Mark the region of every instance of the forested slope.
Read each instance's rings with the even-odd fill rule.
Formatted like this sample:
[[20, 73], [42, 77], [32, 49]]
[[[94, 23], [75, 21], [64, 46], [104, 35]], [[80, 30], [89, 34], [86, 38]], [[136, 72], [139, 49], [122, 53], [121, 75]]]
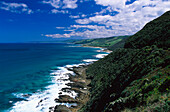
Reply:
[[163, 112], [169, 112], [170, 110], [170, 65], [170, 54], [169, 47], [170, 43], [169, 36], [170, 38], [169, 32], [170, 32], [169, 28], [170, 24], [170, 10], [160, 17], [150, 22], [140, 31], [134, 35], [129, 38], [125, 43], [125, 47], [113, 51], [111, 54], [89, 66], [87, 70], [87, 78], [91, 79], [91, 82], [89, 86], [91, 86], [90, 92], [91, 92], [90, 100], [78, 111], [82, 112], [118, 112], [120, 111], [129, 112], [133, 111], [138, 112], [142, 111]]
[[170, 46], [170, 38], [169, 40], [170, 36], [170, 12], [168, 12], [162, 15], [162, 16], [158, 18], [153, 21], [152, 21], [145, 25], [143, 29], [135, 34], [136, 35], [131, 36], [125, 44], [125, 48], [142, 48], [146, 46], [156, 45], [157, 47], [162, 48], [169, 48]]

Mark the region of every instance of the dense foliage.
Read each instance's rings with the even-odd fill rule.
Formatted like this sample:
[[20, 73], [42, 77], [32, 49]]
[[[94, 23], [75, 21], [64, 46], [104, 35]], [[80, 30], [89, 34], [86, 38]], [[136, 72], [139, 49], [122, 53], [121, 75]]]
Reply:
[[114, 50], [116, 48], [122, 48], [124, 46], [125, 40], [127, 37], [130, 37], [128, 36], [118, 36], [116, 37], [102, 38], [93, 39], [89, 39], [74, 41], [72, 41], [72, 43], [79, 44], [83, 44], [85, 46], [89, 46], [100, 47], [104, 47], [109, 49], [110, 50]]
[[[91, 88], [90, 90], [91, 94], [90, 99], [85, 106], [80, 109], [81, 112], [117, 112], [121, 111], [128, 112], [135, 111], [139, 112], [142, 111], [165, 112], [169, 112], [170, 110], [170, 77], [170, 68], [169, 63], [170, 63], [169, 38], [169, 29], [167, 29], [170, 19], [170, 15], [168, 11], [167, 13], [146, 25], [143, 29], [128, 39], [125, 44], [125, 48], [121, 48], [113, 51], [112, 53], [89, 66], [87, 70], [87, 78], [92, 79], [90, 84]], [[160, 28], [156, 27], [160, 25]], [[165, 21], [167, 22], [165, 25]]]

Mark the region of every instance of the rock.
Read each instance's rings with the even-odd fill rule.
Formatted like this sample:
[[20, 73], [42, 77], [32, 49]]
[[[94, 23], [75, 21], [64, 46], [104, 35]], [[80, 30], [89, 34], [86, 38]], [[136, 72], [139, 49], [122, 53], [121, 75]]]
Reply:
[[32, 95], [30, 94], [21, 95], [24, 97], [28, 97]]
[[62, 88], [61, 90], [64, 92], [71, 93], [72, 92], [71, 88]]
[[63, 93], [64, 92], [71, 93], [73, 91], [79, 94], [82, 93], [80, 89], [78, 88], [74, 88], [76, 87], [72, 88], [74, 87], [70, 88], [62, 88]]
[[41, 99], [38, 104], [42, 102], [44, 100]]
[[63, 105], [58, 105], [56, 106], [55, 107], [54, 112], [71, 112], [71, 111], [67, 106]]
[[54, 107], [49, 107], [49, 112], [54, 112]]
[[60, 94], [59, 99], [55, 99], [56, 102], [63, 103], [77, 103], [77, 101], [73, 98], [67, 95], [61, 95]]
[[77, 83], [69, 83], [65, 85], [73, 87], [78, 88], [84, 88], [85, 87], [85, 83], [79, 82], [75, 82]]
[[[83, 65], [81, 66], [69, 68], [66, 68], [71, 71], [72, 71], [77, 75], [72, 75], [66, 74], [69, 75], [69, 79], [72, 83], [65, 84], [70, 87], [62, 88], [61, 91], [63, 91], [59, 93], [60, 97], [55, 99], [55, 101], [58, 103], [65, 103], [70, 104], [71, 107], [68, 107], [64, 105], [66, 104], [60, 105], [55, 106], [54, 111], [52, 112], [77, 112], [83, 105], [84, 104], [88, 101], [89, 97], [89, 87], [87, 86], [90, 82], [91, 81], [86, 79], [86, 74], [85, 70], [87, 69], [87, 65]], [[73, 91], [77, 93], [77, 97], [76, 95], [75, 99], [67, 95], [62, 95], [62, 92], [66, 92], [72, 94]], [[75, 104], [77, 105], [74, 105]]]

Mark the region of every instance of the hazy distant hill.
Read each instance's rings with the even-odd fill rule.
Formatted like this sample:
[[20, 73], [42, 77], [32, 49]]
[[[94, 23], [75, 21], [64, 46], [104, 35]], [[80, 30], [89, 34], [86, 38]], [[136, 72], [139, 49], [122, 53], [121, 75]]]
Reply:
[[[73, 43], [78, 44], [83, 44], [85, 46], [89, 46], [100, 47], [104, 47], [109, 49], [110, 50], [114, 50], [114, 49], [123, 47], [125, 42], [125, 38], [126, 39], [130, 36], [115, 36], [117, 37], [102, 38], [92, 39], [88, 39], [78, 40], [72, 41]], [[117, 46], [114, 46], [115, 45]]]

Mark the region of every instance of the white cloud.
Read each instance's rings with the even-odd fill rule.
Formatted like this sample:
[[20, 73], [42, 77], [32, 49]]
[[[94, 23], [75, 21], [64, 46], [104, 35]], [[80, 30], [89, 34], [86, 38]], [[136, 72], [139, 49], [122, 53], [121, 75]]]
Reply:
[[62, 38], [66, 36], [59, 34], [48, 34], [44, 36], [48, 37], [57, 38]]
[[107, 22], [107, 21], [112, 19], [113, 17], [109, 15], [103, 15], [105, 16], [101, 15], [97, 15], [93, 17], [90, 17], [89, 19], [90, 21], [101, 22], [105, 22], [103, 23]]
[[65, 29], [65, 27], [56, 27], [56, 29]]
[[79, 13], [78, 15], [70, 15], [69, 17], [72, 19], [84, 18], [88, 16], [87, 15]]
[[71, 33], [63, 34], [52, 34], [46, 35], [44, 36], [55, 38], [63, 38], [76, 37], [80, 37], [93, 38], [110, 37], [117, 33], [119, 33], [118, 35], [129, 35], [127, 34], [126, 33], [126, 32], [122, 30], [121, 32], [121, 30], [118, 32], [116, 31], [118, 30], [108, 29], [104, 28], [106, 27], [101, 28], [103, 27], [101, 27], [91, 30], [87, 29], [82, 32], [73, 30], [64, 30], [67, 31], [71, 31]]
[[82, 14], [81, 17], [86, 17], [88, 15]]
[[[106, 8], [101, 10], [102, 11], [94, 13], [97, 15], [89, 17], [85, 16], [84, 15], [83, 19], [76, 19], [75, 22], [82, 25], [71, 25], [70, 27], [66, 27], [63, 31], [70, 31], [69, 33], [61, 34], [51, 34], [47, 36], [49, 37], [57, 38], [66, 37], [81, 37], [94, 38], [107, 37], [114, 36], [127, 35], [131, 35], [137, 32], [138, 31], [148, 22], [163, 14], [165, 12], [169, 10], [170, 10], [170, 1], [154, 0], [137, 0], [134, 2], [130, 4], [125, 4], [125, 3], [130, 0], [95, 0], [96, 4], [106, 6]], [[114, 15], [113, 14], [114, 11], [118, 11], [118, 14]], [[96, 24], [97, 25], [92, 25], [92, 24]]]
[[68, 17], [75, 19], [76, 18], [80, 18], [80, 16], [78, 15], [75, 16], [71, 15]]
[[[146, 23], [154, 19], [170, 9], [170, 3], [169, 1], [155, 0], [138, 0], [133, 3], [129, 5], [125, 5], [126, 0], [123, 0], [120, 2], [124, 1], [124, 6], [121, 7], [117, 6], [119, 7], [121, 11], [116, 15], [113, 16], [109, 14], [107, 15], [102, 15], [102, 12], [105, 13], [105, 11], [102, 11], [98, 13], [95, 14], [98, 14], [92, 17], [81, 19], [76, 20], [77, 23], [81, 24], [85, 24], [94, 23], [104, 25], [109, 27], [114, 32], [111, 32], [110, 31], [106, 29], [106, 32], [109, 32], [113, 35], [121, 35], [119, 34], [126, 35], [131, 35], [135, 33], [141, 29]], [[119, 2], [112, 2], [115, 0], [96, 0], [96, 3], [105, 6], [109, 5], [108, 6], [105, 10], [111, 10], [115, 11], [111, 8], [110, 8], [111, 6], [115, 7], [114, 5], [118, 3]], [[106, 35], [107, 38], [110, 34], [108, 33], [108, 36]]]
[[89, 24], [91, 21], [90, 20], [86, 18], [87, 19], [77, 19], [76, 22], [80, 24]]
[[77, 8], [77, 0], [49, 0], [47, 1], [43, 1], [43, 3], [48, 4], [49, 4], [55, 8], [58, 8], [56, 9], [60, 8], [64, 9], [68, 8], [69, 9], [73, 9]]
[[98, 29], [101, 28], [99, 29], [105, 28], [105, 26], [101, 26], [93, 25], [71, 25], [70, 28], [74, 28], [78, 29], [79, 28], [83, 28], [94, 29]]
[[77, 3], [76, 5], [77, 0], [65, 0], [63, 1], [64, 5], [63, 8], [68, 8], [73, 9], [77, 8]]
[[1, 2], [0, 5], [0, 9], [12, 12], [18, 13], [27, 12], [25, 13], [30, 14], [34, 12], [30, 9], [29, 9], [27, 5], [23, 3], [11, 3]]
[[[68, 31], [71, 33], [59, 34], [51, 34], [45, 35], [46, 37], [59, 38], [63, 38], [76, 37], [80, 37], [95, 38], [106, 37], [106, 36], [110, 37], [108, 36], [113, 36], [114, 31], [113, 29], [109, 29], [105, 26], [91, 25], [72, 25], [69, 27], [65, 27], [65, 30], [63, 31]], [[81, 29], [85, 29], [82, 32], [78, 30]], [[124, 32], [119, 32], [121, 36]]]
[[119, 9], [121, 9], [125, 7], [125, 5], [126, 1], [129, 1], [127, 0], [95, 0], [96, 4], [102, 5], [105, 6], [112, 6], [110, 7], [114, 8], [114, 10], [121, 8]]
[[68, 10], [62, 10], [52, 9], [51, 12], [55, 14], [57, 13], [68, 14], [69, 13]]

